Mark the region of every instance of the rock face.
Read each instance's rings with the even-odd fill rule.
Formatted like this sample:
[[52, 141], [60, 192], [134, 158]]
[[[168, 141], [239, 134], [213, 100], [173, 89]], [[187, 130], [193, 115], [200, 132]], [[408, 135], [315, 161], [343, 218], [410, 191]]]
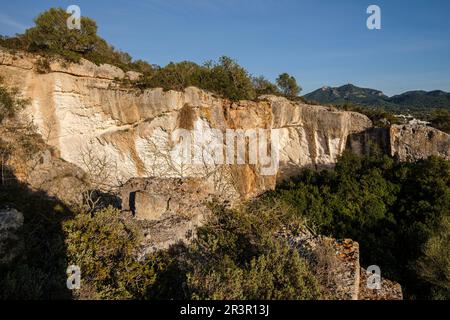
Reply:
[[294, 232], [285, 230], [279, 233], [279, 237], [287, 240], [290, 245], [298, 250], [300, 254], [310, 263], [318, 279], [328, 292], [332, 293], [332, 299], [345, 300], [403, 300], [402, 289], [400, 285], [382, 277], [381, 276], [380, 287], [375, 289], [369, 288], [368, 283], [368, 272], [360, 266], [360, 250], [358, 242], [348, 239], [340, 240], [316, 235], [307, 229], [302, 228]]
[[449, 160], [450, 158], [450, 135], [436, 129], [422, 125], [393, 125], [390, 130], [390, 136], [391, 152], [392, 156], [398, 157], [402, 161], [412, 161], [429, 157], [431, 155], [439, 156]]
[[[281, 97], [265, 96], [256, 102], [246, 101], [232, 102], [196, 88], [187, 88], [182, 92], [153, 89], [142, 91], [121, 87], [116, 79], [136, 78], [137, 74], [127, 74], [117, 68], [107, 65], [97, 65], [84, 60], [79, 64], [65, 64], [55, 61], [51, 63], [51, 72], [44, 74], [38, 73], [35, 64], [38, 57], [22, 53], [13, 55], [0, 49], [0, 73], [10, 86], [21, 88], [23, 96], [31, 99], [31, 105], [25, 112], [32, 120], [48, 144], [54, 147], [63, 159], [84, 168], [83, 155], [93, 150], [100, 156], [105, 156], [117, 169], [117, 179], [125, 181], [133, 177], [157, 176], [164, 177], [199, 177], [213, 181], [230, 181], [227, 186], [215, 186], [217, 193], [237, 194], [248, 197], [274, 187], [276, 181], [295, 175], [301, 167], [319, 168], [333, 166], [340, 154], [345, 150], [348, 136], [363, 131], [371, 126], [371, 121], [363, 115], [353, 112], [339, 111], [326, 107], [295, 103]], [[207, 167], [201, 164], [185, 168], [174, 164], [170, 156], [170, 135], [177, 129], [194, 130], [215, 129], [225, 133], [227, 129], [278, 129], [279, 171], [269, 175], [261, 175], [261, 163]]]
[[[10, 152], [7, 163], [7, 167], [11, 169], [14, 174], [9, 176], [8, 179], [20, 181], [27, 184], [33, 191], [43, 191], [50, 197], [56, 198], [70, 205], [77, 205], [81, 203], [83, 198], [83, 192], [87, 189], [86, 174], [84, 171], [74, 164], [66, 161], [56, 156], [49, 146], [44, 143], [40, 138], [26, 130], [26, 132], [21, 132], [14, 130], [10, 130], [0, 127], [0, 141], [9, 146]], [[17, 123], [18, 128], [23, 124]], [[27, 141], [24, 146], [23, 141]]]
[[136, 219], [147, 220], [159, 220], [170, 208], [170, 199], [168, 196], [142, 191], [137, 191], [134, 196], [134, 211]]
[[4, 208], [0, 210], [0, 265], [2, 264], [11, 262], [20, 252], [23, 243], [20, 237], [19, 231], [22, 226], [24, 221], [23, 214], [12, 208]]
[[196, 228], [204, 223], [211, 211], [207, 206], [206, 202], [212, 200], [214, 190], [211, 185], [206, 185], [204, 181], [197, 179], [185, 179], [171, 178], [167, 179], [153, 178], [134, 178], [125, 184], [121, 190], [122, 210], [129, 212], [139, 220], [144, 230], [145, 238], [143, 245], [143, 254], [152, 251], [160, 249], [165, 249], [178, 242], [188, 243], [195, 235]]

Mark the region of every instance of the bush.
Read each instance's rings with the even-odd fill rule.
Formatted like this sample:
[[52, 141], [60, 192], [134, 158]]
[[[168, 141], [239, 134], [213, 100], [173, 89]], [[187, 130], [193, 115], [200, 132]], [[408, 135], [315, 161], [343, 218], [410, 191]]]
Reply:
[[137, 83], [137, 86], [143, 89], [153, 87], [161, 87], [166, 90], [182, 90], [189, 86], [193, 86], [213, 92], [231, 100], [254, 99], [256, 95], [251, 79], [247, 71], [230, 58], [226, 57], [221, 57], [218, 62], [207, 62], [204, 66], [200, 66], [192, 62], [186, 61], [178, 63], [171, 63], [164, 67], [145, 73]]
[[421, 282], [415, 265], [417, 260], [422, 254], [421, 248], [435, 232], [442, 218], [450, 216], [450, 162], [434, 157], [414, 163], [398, 163], [386, 156], [373, 156], [361, 157], [346, 152], [339, 160], [334, 171], [315, 172], [306, 170], [296, 180], [265, 196], [265, 201], [284, 202], [291, 215], [302, 217], [313, 223], [321, 234], [329, 234], [337, 238], [352, 238], [360, 243], [362, 263], [368, 265], [376, 264], [380, 266], [385, 276], [402, 283], [406, 297], [429, 298], [430, 283], [426, 286]]
[[14, 117], [17, 113], [19, 111], [25, 107], [30, 101], [23, 99], [19, 98], [18, 94], [18, 90], [16, 88], [12, 89], [5, 88], [2, 84], [3, 80], [0, 76], [0, 123], [5, 119]]
[[430, 121], [432, 126], [440, 130], [450, 134], [450, 110], [442, 109], [435, 109], [431, 114], [429, 121]]
[[260, 77], [255, 77], [252, 79], [255, 90], [257, 95], [263, 95], [267, 94], [274, 95], [280, 95], [281, 93], [279, 89], [276, 85], [272, 83], [263, 76], [258, 76]]
[[214, 218], [198, 231], [198, 237], [191, 245], [187, 246], [181, 244], [166, 251], [159, 251], [151, 254], [141, 261], [137, 261], [136, 251], [139, 247], [140, 237], [136, 222], [121, 218], [119, 210], [111, 208], [101, 210], [94, 214], [79, 214], [64, 223], [68, 258], [68, 264], [78, 265], [81, 270], [81, 290], [77, 294], [77, 298], [104, 299], [297, 299], [316, 299], [322, 297], [320, 286], [305, 260], [299, 256], [297, 251], [274, 237], [274, 232], [283, 223], [269, 211], [256, 213], [250, 210], [238, 211], [231, 211], [219, 206], [213, 206]]
[[309, 269], [304, 259], [299, 257], [298, 252], [286, 243], [275, 239], [274, 232], [280, 227], [281, 223], [270, 211], [262, 212], [244, 211], [232, 211], [221, 208], [215, 208], [216, 215], [215, 220], [199, 230], [197, 239], [190, 248], [187, 266], [187, 286], [190, 298], [197, 299], [317, 299], [321, 297], [321, 293], [318, 282]]
[[232, 100], [251, 100], [256, 97], [251, 78], [246, 70], [229, 57], [224, 56], [220, 57], [218, 62], [205, 64], [205, 65], [209, 72], [207, 73], [206, 77], [202, 79], [203, 88], [220, 94]]
[[144, 296], [148, 287], [152, 285], [155, 276], [151, 264], [137, 262], [136, 253], [140, 243], [140, 235], [139, 230], [134, 222], [123, 219], [119, 210], [110, 207], [92, 214], [78, 214], [75, 218], [64, 223], [64, 229], [67, 235], [66, 241], [69, 266], [71, 264], [79, 266], [81, 271], [81, 290], [78, 294], [80, 298], [97, 299], [119, 299], [138, 298]]
[[419, 276], [432, 286], [431, 298], [445, 300], [450, 300], [450, 217], [448, 216], [443, 218], [441, 223], [438, 229], [426, 243], [423, 252], [423, 256], [419, 260], [417, 266], [419, 272]]
[[165, 90], [182, 90], [189, 86], [195, 86], [199, 87], [200, 85], [202, 75], [204, 75], [206, 71], [205, 69], [192, 62], [185, 61], [178, 63], [169, 63], [166, 67], [155, 70], [152, 70], [145, 73], [138, 82], [137, 85], [143, 89], [153, 87], [161, 87]]

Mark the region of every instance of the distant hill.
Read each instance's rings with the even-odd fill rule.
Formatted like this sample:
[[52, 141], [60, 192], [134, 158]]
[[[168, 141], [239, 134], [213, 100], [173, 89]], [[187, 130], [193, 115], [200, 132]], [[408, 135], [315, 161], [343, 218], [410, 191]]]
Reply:
[[393, 103], [402, 106], [409, 107], [407, 106], [418, 108], [450, 108], [450, 93], [438, 90], [428, 92], [424, 91], [411, 91], [398, 95], [394, 96], [388, 99]]
[[383, 107], [388, 110], [398, 111], [415, 110], [420, 110], [436, 108], [441, 108], [450, 109], [450, 93], [438, 90], [429, 92], [423, 91], [411, 91], [391, 97], [386, 96], [383, 92], [374, 89], [357, 87], [357, 86], [349, 84], [338, 87], [323, 87], [303, 96], [306, 100], [322, 104], [334, 104], [338, 105], [350, 103], [370, 107]]

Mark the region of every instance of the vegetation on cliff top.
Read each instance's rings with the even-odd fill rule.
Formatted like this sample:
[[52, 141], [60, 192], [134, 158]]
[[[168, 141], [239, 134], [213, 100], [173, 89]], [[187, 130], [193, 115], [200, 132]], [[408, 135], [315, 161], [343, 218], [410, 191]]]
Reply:
[[87, 17], [81, 17], [81, 30], [74, 29], [70, 30], [67, 27], [67, 20], [70, 15], [60, 8], [52, 8], [40, 14], [35, 20], [35, 26], [26, 30], [24, 34], [19, 34], [14, 37], [0, 37], [0, 46], [14, 50], [22, 50], [39, 54], [49, 59], [56, 57], [62, 58], [70, 62], [79, 62], [82, 57], [97, 64], [105, 63], [117, 66], [126, 71], [131, 70], [142, 72], [151, 67], [147, 63], [138, 60], [133, 63], [131, 57], [127, 53], [117, 50], [103, 39], [97, 35], [97, 25], [95, 21]]
[[[199, 230], [198, 237], [190, 246], [179, 245], [147, 256], [141, 260], [135, 259], [141, 235], [134, 221], [122, 216], [119, 210], [109, 207], [91, 213], [77, 212], [40, 192], [33, 191], [15, 180], [0, 184], [0, 204], [12, 204], [25, 215], [23, 251], [10, 265], [0, 267], [0, 298], [72, 298], [65, 286], [67, 264], [75, 263], [83, 268], [84, 287], [77, 297], [84, 298], [125, 299], [129, 298], [152, 299], [312, 299], [324, 297], [319, 281], [304, 259], [284, 242], [273, 238], [274, 232], [283, 225], [302, 223], [305, 219], [322, 233], [341, 238], [349, 237], [361, 243], [362, 264], [381, 266], [382, 274], [400, 282], [409, 298], [450, 299], [450, 162], [433, 157], [413, 163], [399, 163], [376, 152], [366, 158], [344, 153], [334, 171], [317, 172], [306, 170], [295, 180], [263, 196], [254, 203], [240, 210], [230, 210], [214, 205], [215, 218]], [[133, 62], [129, 56], [114, 49], [96, 35], [96, 23], [86, 17], [82, 22], [87, 27], [82, 35], [51, 30], [65, 21], [66, 13], [58, 9], [52, 9], [36, 18], [36, 25], [23, 35], [1, 40], [1, 45], [22, 50], [34, 51], [50, 57], [57, 55], [72, 61], [86, 58], [97, 63], [111, 63], [126, 69], [142, 71], [144, 75], [137, 84], [143, 88], [153, 86], [179, 90], [190, 85], [196, 85], [234, 99], [251, 99], [262, 93], [297, 95], [300, 89], [290, 75], [279, 76], [278, 86], [261, 77], [253, 78], [232, 59], [224, 57], [201, 66], [191, 62], [172, 63], [163, 68], [156, 68], [144, 62]], [[17, 92], [0, 86], [0, 122], [12, 117], [27, 103], [18, 97]], [[430, 120], [448, 131], [449, 113], [441, 110]], [[0, 135], [0, 154], [7, 155], [8, 148]]]
[[[298, 98], [301, 89], [297, 84], [295, 78], [285, 73], [281, 74], [277, 81], [278, 86], [261, 77], [254, 78], [231, 58], [223, 56], [216, 62], [209, 61], [201, 65], [187, 61], [176, 63], [170, 63], [164, 67], [152, 65], [142, 60], [133, 61], [132, 57], [127, 53], [116, 49], [98, 35], [96, 22], [88, 17], [81, 17], [81, 30], [67, 28], [67, 20], [70, 15], [61, 8], [51, 8], [38, 16], [35, 20], [35, 26], [28, 29], [24, 33], [10, 38], [0, 36], [0, 46], [14, 50], [21, 50], [38, 53], [48, 59], [56, 57], [62, 58], [70, 62], [79, 62], [82, 57], [97, 64], [110, 64], [118, 67], [126, 71], [136, 71], [144, 74], [137, 82], [131, 84], [140, 88], [161, 87], [167, 90], [182, 90], [189, 86], [195, 86], [216, 93], [232, 100], [239, 100], [244, 99], [251, 100], [262, 94], [273, 94], [284, 95], [290, 98]], [[40, 60], [38, 70], [45, 72], [48, 68], [48, 60]]]

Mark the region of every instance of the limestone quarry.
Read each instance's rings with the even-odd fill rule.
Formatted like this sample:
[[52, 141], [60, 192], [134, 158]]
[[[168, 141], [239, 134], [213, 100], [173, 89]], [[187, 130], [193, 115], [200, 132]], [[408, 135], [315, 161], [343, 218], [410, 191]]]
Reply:
[[[209, 211], [202, 203], [214, 196], [230, 202], [251, 198], [275, 187], [277, 183], [295, 176], [304, 168], [332, 168], [346, 149], [363, 155], [373, 141], [387, 153], [403, 161], [411, 161], [436, 155], [450, 160], [450, 136], [433, 128], [419, 125], [392, 126], [388, 129], [374, 128], [369, 118], [362, 114], [328, 107], [295, 102], [282, 97], [268, 95], [259, 97], [256, 101], [231, 101], [194, 87], [189, 87], [182, 91], [165, 91], [160, 88], [141, 90], [122, 85], [124, 80], [134, 80], [140, 75], [134, 72], [125, 72], [111, 65], [96, 65], [86, 59], [77, 64], [53, 60], [47, 73], [39, 72], [36, 63], [41, 57], [25, 53], [12, 53], [0, 50], [0, 74], [8, 86], [18, 88], [22, 96], [31, 100], [21, 116], [31, 121], [50, 149], [37, 154], [33, 173], [23, 178], [34, 188], [43, 189], [60, 198], [68, 197], [64, 190], [83, 183], [83, 172], [91, 173], [92, 155], [103, 160], [111, 174], [108, 183], [122, 186], [120, 194], [123, 210], [146, 222], [146, 251], [165, 248], [178, 241], [188, 239], [197, 226], [202, 224]], [[185, 167], [173, 162], [170, 156], [170, 134], [178, 129], [192, 130], [215, 129], [225, 133], [227, 129], [242, 130], [257, 129], [278, 130], [279, 167], [275, 175], [262, 175], [259, 164], [246, 164], [192, 165]], [[359, 246], [350, 240], [343, 242], [331, 240], [341, 261], [342, 274], [347, 274], [347, 283], [340, 286], [343, 299], [373, 298], [361, 284], [366, 276], [359, 264]], [[382, 298], [402, 298], [401, 289], [398, 284], [390, 284], [392, 291], [380, 294]], [[290, 238], [295, 246], [304, 239]], [[190, 217], [180, 214], [189, 207]], [[324, 240], [308, 235], [316, 243]]]
[[[233, 102], [193, 87], [186, 88], [184, 92], [166, 91], [156, 88], [143, 91], [124, 88], [117, 81], [121, 79], [134, 79], [138, 76], [133, 72], [124, 73], [121, 69], [108, 65], [96, 65], [86, 60], [79, 64], [69, 64], [58, 61], [51, 62], [51, 71], [44, 74], [36, 72], [37, 57], [23, 53], [13, 55], [5, 51], [0, 51], [0, 73], [8, 85], [19, 88], [23, 96], [31, 99], [31, 104], [24, 112], [33, 122], [46, 142], [56, 150], [61, 158], [82, 168], [87, 168], [82, 156], [93, 149], [98, 156], [105, 156], [116, 171], [116, 180], [125, 181], [133, 177], [157, 176], [162, 177], [200, 177], [208, 173], [206, 169], [197, 167], [184, 170], [171, 163], [169, 157], [169, 134], [176, 129], [212, 128], [224, 131], [228, 129], [279, 129], [279, 174], [263, 177], [253, 165], [232, 166], [230, 173], [234, 188], [240, 196], [248, 197], [274, 187], [276, 182], [294, 175], [303, 167], [322, 168], [332, 166], [345, 149], [349, 148], [359, 153], [364, 151], [365, 142], [373, 136], [371, 121], [365, 116], [355, 112], [339, 111], [332, 108], [293, 102], [281, 97], [263, 95], [257, 102], [245, 101]], [[383, 142], [390, 154], [399, 156], [401, 160], [411, 160], [434, 154], [449, 158], [450, 139], [448, 134], [423, 126], [415, 128], [393, 126]], [[419, 147], [428, 141], [430, 146], [423, 152]], [[364, 135], [366, 139], [357, 139], [358, 135]]]

